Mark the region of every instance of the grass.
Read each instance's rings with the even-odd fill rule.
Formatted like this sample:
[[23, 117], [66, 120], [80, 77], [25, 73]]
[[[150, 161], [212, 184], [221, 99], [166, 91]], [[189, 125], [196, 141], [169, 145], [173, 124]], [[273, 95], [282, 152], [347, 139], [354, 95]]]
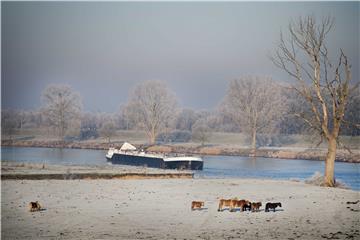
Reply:
[[[241, 133], [213, 132], [211, 135], [206, 145], [216, 145], [234, 147], [250, 147], [250, 138], [246, 135]], [[316, 142], [306, 135], [283, 135], [278, 137], [279, 146], [290, 148], [310, 148], [315, 146]], [[56, 138], [49, 129], [43, 129], [36, 128], [32, 129], [22, 129], [16, 131], [13, 137], [15, 139], [46, 141], [56, 140]], [[146, 144], [148, 140], [146, 133], [144, 131], [122, 130], [118, 130], [111, 139], [111, 143], [119, 143], [125, 141], [136, 144]], [[341, 136], [342, 140], [346, 145], [352, 149], [360, 149], [360, 136]], [[105, 143], [109, 140], [105, 138], [99, 137], [100, 138], [87, 140], [85, 142]], [[181, 143], [181, 145], [200, 145], [199, 142], [190, 141], [189, 143]], [[323, 143], [319, 148], [325, 148], [327, 144]], [[2, 139], [7, 139], [7, 136], [2, 136]]]
[[248, 138], [245, 134], [239, 133], [231, 133], [219, 132], [215, 132], [213, 133], [212, 133], [209, 139], [209, 143], [211, 144], [222, 145], [240, 145], [244, 146], [248, 145], [247, 138]]
[[[136, 144], [144, 144], [146, 143], [148, 138], [147, 137], [146, 133], [143, 131], [123, 130], [117, 130], [113, 137], [111, 137], [111, 142], [117, 143], [118, 142], [123, 142], [125, 141]], [[87, 142], [98, 142], [96, 143], [102, 142], [100, 143], [106, 142], [109, 140], [101, 137], [100, 137], [96, 139], [87, 140]]]

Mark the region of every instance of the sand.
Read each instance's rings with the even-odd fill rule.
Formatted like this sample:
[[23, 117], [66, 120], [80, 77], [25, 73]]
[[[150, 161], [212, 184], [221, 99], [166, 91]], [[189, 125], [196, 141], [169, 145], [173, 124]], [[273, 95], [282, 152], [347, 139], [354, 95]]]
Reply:
[[[348, 201], [356, 201], [360, 199], [360, 193], [356, 191], [312, 186], [300, 182], [244, 179], [153, 179], [147, 180], [14, 180], [2, 181], [2, 213], [1, 217], [2, 231], [2, 239], [241, 239], [360, 239], [360, 203], [347, 205]], [[256, 213], [242, 212], [217, 211], [219, 198], [230, 198], [232, 197], [263, 202], [262, 211]], [[264, 202], [282, 202], [282, 207], [275, 212], [264, 212]], [[45, 209], [39, 212], [28, 212], [28, 202], [39, 200]], [[205, 209], [190, 211], [191, 200], [205, 200]]]

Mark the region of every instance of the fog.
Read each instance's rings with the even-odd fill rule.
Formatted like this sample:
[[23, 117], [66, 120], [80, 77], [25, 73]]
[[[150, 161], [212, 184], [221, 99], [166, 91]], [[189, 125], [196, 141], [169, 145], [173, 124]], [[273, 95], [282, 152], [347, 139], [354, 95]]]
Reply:
[[348, 56], [352, 64], [352, 78], [358, 81], [359, 73], [359, 2], [316, 2], [294, 3], [278, 2], [274, 3], [258, 2], [254, 3], [238, 2], [225, 3], [163, 2], [154, 3], [128, 2], [1, 2], [2, 51], [2, 79], [1, 84], [2, 108], [33, 109], [40, 107], [40, 96], [43, 89], [50, 83], [68, 83], [81, 94], [85, 110], [110, 112], [117, 111], [127, 100], [130, 90], [138, 83], [145, 80], [164, 80], [176, 94], [182, 106], [198, 109], [210, 109], [215, 107], [224, 96], [229, 81], [244, 75], [264, 75], [283, 82], [290, 82], [289, 77], [271, 63], [268, 56], [276, 47], [281, 29], [286, 30], [289, 21], [298, 17], [312, 14], [319, 18], [330, 15], [335, 17], [336, 23], [333, 32], [329, 35], [328, 44], [332, 54], [338, 54], [340, 46]]

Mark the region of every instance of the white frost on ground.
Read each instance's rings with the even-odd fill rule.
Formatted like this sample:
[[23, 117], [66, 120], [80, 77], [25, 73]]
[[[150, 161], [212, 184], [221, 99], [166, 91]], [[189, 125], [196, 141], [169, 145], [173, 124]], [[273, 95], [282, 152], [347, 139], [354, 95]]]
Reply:
[[[155, 180], [78, 180], [2, 181], [2, 213], [1, 217], [2, 229], [2, 239], [193, 239], [322, 239], [330, 238], [349, 239], [359, 239], [360, 214], [359, 210], [360, 203], [347, 205], [348, 201], [354, 202], [360, 199], [359, 191], [318, 187], [297, 182], [247, 179], [157, 179]], [[233, 197], [263, 202], [262, 211], [267, 201], [281, 202], [283, 207], [274, 213], [261, 211], [257, 213], [241, 212], [217, 211], [219, 198], [231, 198]], [[27, 206], [29, 202], [38, 200], [46, 210], [39, 212], [29, 212]], [[205, 200], [205, 209], [191, 212], [190, 207], [193, 200]]]

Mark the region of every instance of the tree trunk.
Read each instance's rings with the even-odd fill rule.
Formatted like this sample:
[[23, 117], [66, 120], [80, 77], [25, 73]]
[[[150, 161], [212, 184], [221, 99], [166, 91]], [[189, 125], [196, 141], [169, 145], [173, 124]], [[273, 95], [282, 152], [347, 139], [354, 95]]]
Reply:
[[254, 154], [256, 153], [256, 135], [257, 131], [256, 128], [253, 128], [252, 131], [252, 140], [251, 149], [252, 147], [251, 153]]
[[330, 138], [328, 141], [328, 152], [325, 161], [325, 180], [324, 184], [327, 186], [332, 187], [334, 187], [335, 183], [334, 174], [334, 166], [335, 162], [337, 145], [336, 140], [334, 137], [330, 137]]
[[153, 145], [155, 144], [156, 136], [155, 132], [153, 131], [152, 130], [150, 134], [150, 138], [149, 141], [150, 139], [150, 144]]
[[60, 144], [60, 148], [64, 148], [65, 146], [65, 135], [63, 126], [62, 125], [59, 127], [59, 131], [58, 129], [59, 133], [58, 133]]
[[153, 134], [150, 139], [150, 144], [153, 145], [155, 144], [155, 137]]

